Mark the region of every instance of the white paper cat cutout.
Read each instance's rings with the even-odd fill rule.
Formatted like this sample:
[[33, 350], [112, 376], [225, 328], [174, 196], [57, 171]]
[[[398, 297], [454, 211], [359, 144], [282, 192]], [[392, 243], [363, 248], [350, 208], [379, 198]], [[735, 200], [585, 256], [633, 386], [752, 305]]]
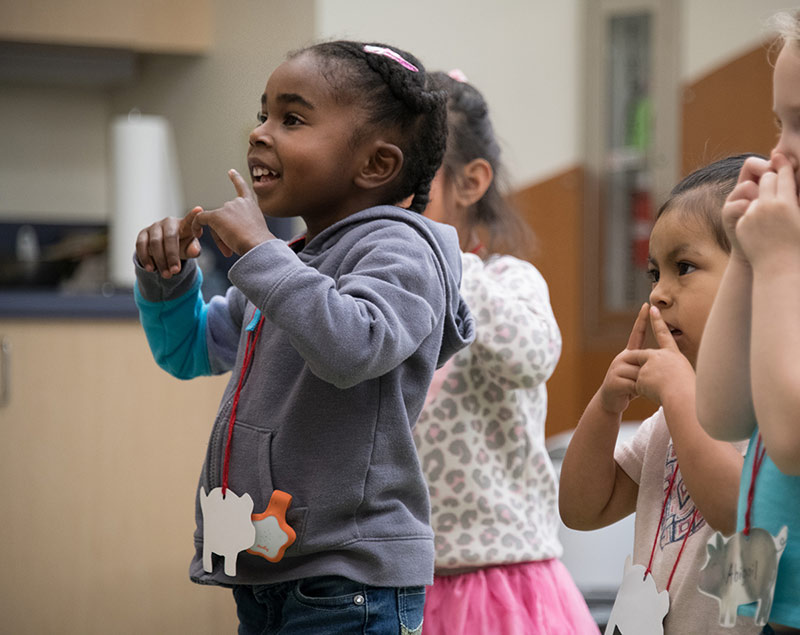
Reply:
[[255, 541], [256, 531], [251, 519], [254, 502], [249, 494], [245, 493], [240, 497], [228, 489], [223, 499], [221, 487], [216, 487], [207, 496], [203, 488], [199, 492], [203, 521], [203, 567], [206, 572], [213, 572], [212, 552], [224, 557], [224, 573], [230, 577], [235, 577], [238, 553], [251, 547]]
[[639, 565], [631, 565], [631, 556], [628, 555], [625, 562], [623, 579], [608, 620], [604, 635], [663, 635], [663, 621], [669, 610], [669, 595], [667, 591], [658, 592], [654, 579], [649, 573], [645, 578], [646, 567]]

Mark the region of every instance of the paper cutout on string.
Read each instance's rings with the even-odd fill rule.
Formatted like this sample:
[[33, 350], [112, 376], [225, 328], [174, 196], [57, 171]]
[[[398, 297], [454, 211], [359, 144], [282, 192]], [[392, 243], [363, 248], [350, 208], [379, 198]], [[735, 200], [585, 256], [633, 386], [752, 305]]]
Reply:
[[628, 555], [625, 562], [623, 579], [608, 620], [604, 635], [663, 635], [663, 621], [669, 610], [669, 591], [658, 592], [655, 581], [643, 565], [631, 565], [631, 555]]
[[757, 527], [751, 529], [748, 536], [739, 532], [728, 538], [717, 532], [709, 539], [707, 546], [707, 559], [699, 575], [698, 588], [701, 593], [714, 598], [719, 602], [719, 625], [732, 628], [736, 622], [738, 605], [758, 602], [754, 620], [757, 626], [765, 625], [772, 607], [779, 562], [786, 545], [788, 529], [785, 525], [774, 538], [767, 530]]
[[203, 567], [206, 572], [213, 572], [212, 552], [224, 557], [224, 573], [230, 577], [235, 577], [238, 553], [252, 546], [256, 535], [256, 530], [251, 520], [253, 501], [249, 494], [245, 493], [240, 497], [228, 489], [223, 497], [222, 488], [216, 487], [207, 495], [202, 487], [199, 494], [203, 520]]
[[255, 540], [247, 551], [252, 554], [258, 555], [272, 562], [277, 562], [281, 560], [286, 549], [294, 543], [296, 536], [295, 532], [284, 517], [293, 498], [288, 493], [278, 490], [274, 490], [266, 510], [260, 514], [253, 514], [251, 518], [256, 532]]

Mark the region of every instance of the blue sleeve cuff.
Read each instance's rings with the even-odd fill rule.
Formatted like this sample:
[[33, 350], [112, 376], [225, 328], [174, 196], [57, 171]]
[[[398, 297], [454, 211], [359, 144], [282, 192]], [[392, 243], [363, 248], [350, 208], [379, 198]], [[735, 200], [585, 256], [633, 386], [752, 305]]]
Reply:
[[152, 353], [158, 365], [172, 375], [181, 379], [185, 379], [212, 374], [206, 337], [206, 326], [208, 309], [201, 292], [202, 274], [198, 268], [198, 274], [194, 282], [186, 293], [176, 298], [164, 301], [148, 301], [142, 295], [137, 282], [134, 288], [135, 300], [143, 327]]

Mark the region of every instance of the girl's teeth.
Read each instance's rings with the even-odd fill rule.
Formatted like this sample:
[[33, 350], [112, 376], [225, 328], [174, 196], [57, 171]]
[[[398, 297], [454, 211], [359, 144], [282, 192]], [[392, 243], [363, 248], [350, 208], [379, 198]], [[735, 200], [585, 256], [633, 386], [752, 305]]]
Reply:
[[264, 176], [268, 176], [275, 177], [278, 175], [271, 170], [258, 166], [256, 166], [251, 169], [251, 173], [252, 177], [257, 178]]

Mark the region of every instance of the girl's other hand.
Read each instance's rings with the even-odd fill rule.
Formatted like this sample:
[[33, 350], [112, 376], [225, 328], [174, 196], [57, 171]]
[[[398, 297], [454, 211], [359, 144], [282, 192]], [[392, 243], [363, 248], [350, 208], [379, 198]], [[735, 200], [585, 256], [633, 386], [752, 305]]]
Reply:
[[238, 196], [217, 209], [198, 213], [194, 219], [195, 232], [207, 225], [220, 251], [227, 257], [233, 254], [242, 255], [254, 247], [275, 237], [269, 230], [252, 189], [236, 170], [229, 170], [228, 175], [234, 186]]
[[600, 396], [601, 404], [604, 410], [615, 415], [620, 414], [626, 410], [631, 400], [637, 396], [636, 385], [640, 370], [638, 360], [638, 356], [645, 342], [647, 324], [648, 304], [644, 303], [640, 309], [632, 329], [626, 348], [616, 356], [610, 365], [600, 389]]
[[727, 198], [722, 211], [723, 225], [732, 247], [732, 255], [741, 257], [743, 255], [736, 235], [736, 226], [739, 220], [743, 216], [751, 202], [758, 198], [759, 188], [759, 183], [762, 177], [773, 169], [770, 161], [756, 157], [748, 157], [741, 168], [737, 184]]
[[754, 265], [765, 257], [779, 257], [785, 265], [784, 255], [790, 255], [796, 261], [800, 250], [800, 205], [798, 201], [797, 184], [793, 166], [785, 156], [775, 153], [772, 159], [773, 170], [764, 174], [760, 179], [758, 197], [750, 203], [736, 226], [736, 235], [743, 251], [750, 262]]
[[658, 348], [639, 350], [638, 361], [640, 368], [635, 387], [637, 396], [642, 396], [662, 406], [665, 400], [674, 394], [679, 399], [688, 391], [694, 391], [695, 374], [690, 362], [680, 351], [657, 307], [650, 307], [650, 322]]
[[198, 214], [202, 212], [202, 207], [195, 207], [183, 218], [168, 217], [151, 225], [140, 232], [137, 237], [136, 244], [136, 256], [141, 266], [148, 272], [158, 271], [166, 280], [181, 271], [181, 260], [198, 257], [202, 249], [198, 239], [202, 234], [202, 228], [194, 226], [194, 220]]

